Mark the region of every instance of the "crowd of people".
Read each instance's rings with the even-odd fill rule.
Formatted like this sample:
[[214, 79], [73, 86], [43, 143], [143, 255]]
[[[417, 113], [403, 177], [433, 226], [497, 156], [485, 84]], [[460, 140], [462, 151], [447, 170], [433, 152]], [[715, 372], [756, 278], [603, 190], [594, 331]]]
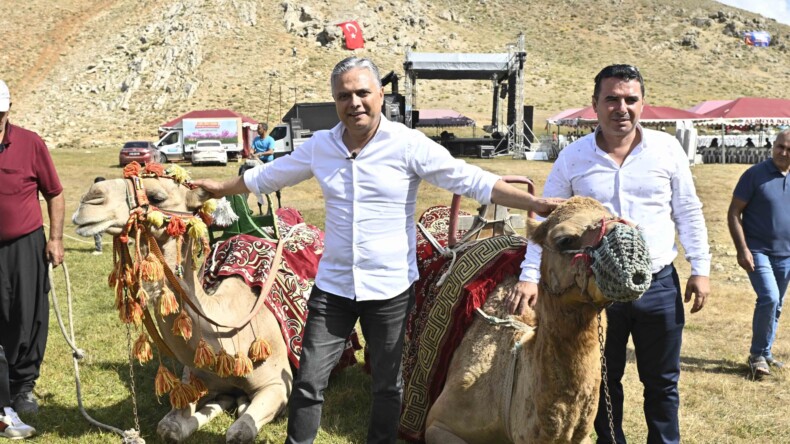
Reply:
[[[545, 216], [570, 196], [590, 196], [601, 202], [611, 213], [639, 224], [650, 248], [653, 275], [651, 287], [639, 301], [609, 305], [605, 352], [613, 434], [603, 394], [594, 426], [600, 443], [627, 441], [622, 426], [627, 342], [633, 339], [638, 375], [644, 387], [644, 415], [649, 443], [680, 443], [678, 382], [686, 303], [692, 302], [690, 313], [702, 311], [710, 294], [710, 251], [706, 226], [685, 151], [673, 136], [640, 126], [646, 86], [640, 70], [630, 65], [608, 65], [595, 76], [591, 101], [600, 123], [589, 135], [574, 134], [556, 160], [543, 188], [543, 197], [535, 197], [504, 182], [500, 177], [456, 158], [420, 132], [388, 120], [381, 112], [384, 93], [378, 68], [370, 59], [351, 57], [340, 61], [331, 72], [330, 85], [340, 123], [331, 130], [318, 132], [292, 154], [275, 160], [266, 124], [260, 124], [252, 149], [259, 165], [228, 181], [197, 180], [193, 183], [215, 197], [251, 192], [261, 196], [315, 177], [322, 190], [326, 211], [325, 246], [308, 306], [300, 365], [288, 404], [288, 443], [313, 443], [319, 428], [329, 375], [352, 329], [359, 321], [370, 352], [372, 406], [369, 417], [367, 443], [395, 443], [402, 398], [400, 364], [407, 316], [414, 302], [414, 283], [418, 278], [414, 213], [421, 180], [486, 203], [533, 211]], [[57, 266], [63, 261], [64, 191], [46, 146], [39, 135], [10, 123], [11, 95], [4, 81], [0, 85], [0, 304], [0, 437], [25, 439], [36, 432], [25, 421], [39, 411], [34, 391], [46, 347], [48, 320], [48, 265]], [[790, 219], [787, 174], [790, 169], [790, 129], [776, 136], [771, 158], [745, 171], [734, 191], [727, 218], [740, 265], [747, 272], [757, 295], [748, 363], [755, 376], [765, 376], [782, 364], [771, 351], [790, 275]], [[518, 285], [505, 298], [511, 313], [522, 313], [538, 299], [540, 248], [530, 243]], [[677, 255], [676, 234], [692, 267], [684, 287], [673, 264]], [[47, 238], [38, 199], [42, 193], [50, 220]]]

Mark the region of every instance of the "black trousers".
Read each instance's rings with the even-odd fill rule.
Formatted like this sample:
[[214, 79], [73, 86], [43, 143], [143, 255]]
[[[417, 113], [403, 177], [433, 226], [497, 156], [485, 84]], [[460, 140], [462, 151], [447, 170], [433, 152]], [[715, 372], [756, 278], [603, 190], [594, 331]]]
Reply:
[[[685, 317], [678, 275], [673, 265], [669, 265], [654, 275], [650, 288], [636, 301], [625, 303], [615, 303], [606, 309], [608, 321], [605, 355], [608, 369], [608, 383], [612, 404], [613, 424], [617, 444], [626, 444], [626, 438], [622, 429], [624, 394], [622, 381], [626, 365], [626, 349], [629, 336], [633, 339], [639, 378], [644, 387], [644, 415], [648, 430], [647, 444], [676, 444], [680, 442], [680, 435], [678, 415], [679, 401], [678, 383], [680, 374], [680, 355]], [[594, 424], [599, 444], [612, 444], [603, 390], [602, 386], [597, 415]]]
[[10, 405], [10, 398], [22, 392], [32, 391], [38, 378], [46, 347], [48, 330], [49, 304], [47, 294], [50, 290], [48, 278], [48, 264], [45, 253], [46, 243], [43, 228], [11, 241], [0, 242], [0, 349], [0, 407]]
[[346, 339], [359, 319], [370, 356], [372, 379], [372, 404], [367, 443], [396, 443], [402, 398], [401, 357], [407, 316], [414, 302], [414, 292], [412, 286], [404, 292], [389, 300], [360, 302], [327, 293], [314, 286], [308, 303], [309, 311], [305, 327], [300, 366], [289, 401], [288, 436], [285, 443], [293, 444], [313, 443], [320, 424], [324, 390], [327, 386], [328, 379], [344, 348]]

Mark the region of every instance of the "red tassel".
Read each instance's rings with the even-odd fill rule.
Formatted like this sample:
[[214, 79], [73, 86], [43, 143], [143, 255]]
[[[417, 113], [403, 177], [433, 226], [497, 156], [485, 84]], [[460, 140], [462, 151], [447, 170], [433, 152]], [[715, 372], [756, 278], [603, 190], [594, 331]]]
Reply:
[[166, 228], [167, 234], [172, 237], [179, 237], [183, 235], [186, 231], [186, 226], [183, 220], [176, 216], [171, 216], [170, 220]]
[[195, 389], [200, 397], [202, 397], [208, 394], [208, 390], [203, 381], [196, 376], [190, 372], [189, 380], [190, 380], [189, 384]]
[[133, 354], [140, 364], [144, 364], [152, 359], [152, 348], [147, 336], [142, 332], [135, 342], [133, 348]]
[[180, 381], [176, 381], [170, 391], [170, 400], [171, 406], [178, 409], [182, 409], [186, 407], [191, 403], [197, 401], [200, 397], [197, 390], [192, 386], [188, 384], [184, 384]]
[[261, 362], [266, 360], [271, 354], [271, 348], [267, 341], [258, 337], [250, 346], [248, 353], [249, 358], [254, 362]]
[[233, 375], [239, 377], [243, 377], [248, 375], [252, 373], [253, 367], [252, 361], [245, 355], [236, 352], [234, 366]]
[[175, 384], [175, 383], [180, 382], [176, 376], [168, 369], [161, 363], [155, 377], [155, 391], [157, 396], [161, 396], [171, 391]]
[[217, 359], [213, 349], [205, 340], [201, 338], [196, 349], [194, 359], [194, 363], [197, 368], [209, 368], [213, 367]]
[[172, 333], [177, 336], [180, 336], [186, 340], [190, 339], [192, 335], [192, 320], [186, 312], [182, 310], [179, 314], [174, 321], [172, 329]]
[[167, 286], [163, 286], [159, 301], [159, 312], [160, 316], [164, 317], [179, 311], [179, 305], [173, 293]]
[[223, 346], [217, 356], [216, 365], [216, 372], [218, 376], [223, 377], [227, 377], [231, 375], [234, 369], [234, 359], [226, 351]]
[[134, 176], [138, 176], [142, 168], [141, 168], [140, 164], [135, 161], [133, 161], [126, 165], [123, 169], [123, 177], [127, 179]]
[[140, 274], [143, 280], [150, 282], [155, 282], [159, 281], [163, 278], [164, 274], [163, 266], [150, 252], [145, 259], [140, 264]]

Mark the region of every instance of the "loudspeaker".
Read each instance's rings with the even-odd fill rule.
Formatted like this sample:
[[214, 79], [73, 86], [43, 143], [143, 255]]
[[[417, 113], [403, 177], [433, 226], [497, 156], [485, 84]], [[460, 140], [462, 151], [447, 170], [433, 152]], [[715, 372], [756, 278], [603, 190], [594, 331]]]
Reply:
[[533, 132], [533, 117], [534, 111], [533, 106], [528, 105], [524, 107], [523, 114], [524, 128], [524, 132], [526, 139], [531, 145], [534, 141]]

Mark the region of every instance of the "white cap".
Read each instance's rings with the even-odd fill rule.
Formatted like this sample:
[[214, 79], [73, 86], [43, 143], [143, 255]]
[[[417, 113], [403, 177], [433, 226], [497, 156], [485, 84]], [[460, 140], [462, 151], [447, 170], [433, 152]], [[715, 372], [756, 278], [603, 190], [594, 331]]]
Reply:
[[11, 97], [10, 96], [10, 92], [6, 84], [3, 80], [0, 80], [0, 112], [6, 112], [9, 110]]

